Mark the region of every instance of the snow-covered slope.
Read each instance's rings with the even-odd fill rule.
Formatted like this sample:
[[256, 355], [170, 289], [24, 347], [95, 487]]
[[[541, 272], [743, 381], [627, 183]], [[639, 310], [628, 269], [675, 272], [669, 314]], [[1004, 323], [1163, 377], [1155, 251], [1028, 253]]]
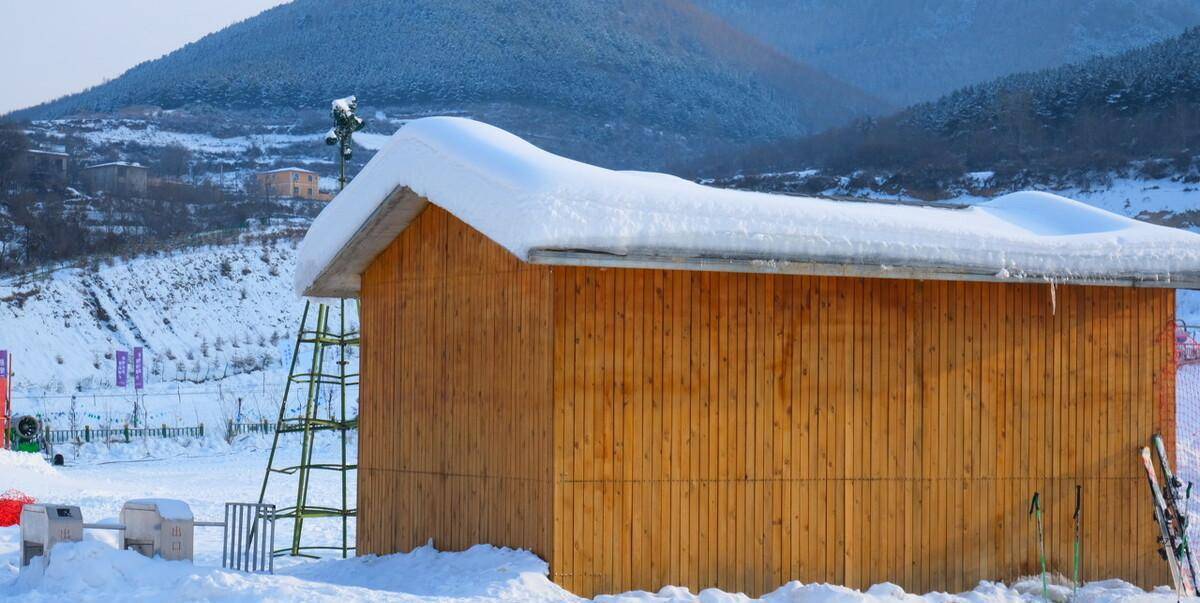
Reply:
[[14, 353], [14, 386], [20, 390], [42, 389], [57, 393], [112, 387], [115, 377], [114, 350], [144, 346], [146, 379], [151, 383], [178, 381], [202, 382], [233, 374], [252, 372], [278, 363], [281, 350], [294, 335], [303, 305], [288, 287], [295, 253], [293, 240], [243, 242], [235, 244], [182, 250], [97, 265], [93, 268], [71, 268], [0, 280], [0, 348]]

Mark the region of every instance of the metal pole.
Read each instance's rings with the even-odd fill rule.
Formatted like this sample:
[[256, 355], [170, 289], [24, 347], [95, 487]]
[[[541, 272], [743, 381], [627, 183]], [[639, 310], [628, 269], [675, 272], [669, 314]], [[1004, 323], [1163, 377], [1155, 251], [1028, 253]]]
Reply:
[[340, 410], [341, 432], [341, 470], [342, 496], [341, 500], [342, 520], [342, 558], [348, 557], [348, 503], [347, 448], [348, 444], [347, 437], [346, 376], [346, 342], [345, 299], [340, 301], [339, 375], [340, 379]]
[[224, 519], [227, 527], [222, 532], [222, 567], [229, 567], [228, 563], [229, 559], [229, 539], [230, 531], [229, 527], [230, 517], [230, 503], [226, 503]]

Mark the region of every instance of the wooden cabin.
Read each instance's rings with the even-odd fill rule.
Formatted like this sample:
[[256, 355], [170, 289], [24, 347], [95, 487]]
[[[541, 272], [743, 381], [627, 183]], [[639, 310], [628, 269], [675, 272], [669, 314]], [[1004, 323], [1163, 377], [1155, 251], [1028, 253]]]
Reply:
[[[1010, 580], [1039, 571], [1029, 499], [1042, 492], [1050, 570], [1071, 574], [1075, 485], [1084, 486], [1084, 578], [1119, 577], [1146, 587], [1167, 583], [1138, 450], [1154, 432], [1165, 433], [1173, 450], [1172, 288], [1200, 285], [1200, 236], [1129, 220], [1051, 195], [1027, 195], [972, 208], [939, 208], [782, 197], [711, 189], [665, 176], [611, 172], [550, 155], [492, 127], [461, 119], [429, 118], [408, 124], [316, 221], [300, 249], [297, 289], [308, 296], [357, 297], [361, 303], [362, 341], [357, 542], [359, 555], [408, 551], [431, 540], [441, 550], [459, 550], [481, 543], [528, 549], [548, 561], [552, 580], [581, 596], [674, 585], [762, 594], [792, 580], [866, 586], [890, 580], [910, 592], [969, 590], [981, 580]], [[889, 246], [869, 245], [890, 231]]]

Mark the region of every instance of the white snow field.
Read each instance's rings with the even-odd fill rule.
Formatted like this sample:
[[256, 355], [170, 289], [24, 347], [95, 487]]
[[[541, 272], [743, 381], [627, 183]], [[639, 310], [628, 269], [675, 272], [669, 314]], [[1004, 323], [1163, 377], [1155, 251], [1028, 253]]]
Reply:
[[[565, 602], [582, 600], [549, 581], [547, 564], [530, 552], [479, 545], [463, 552], [438, 552], [435, 543], [406, 554], [312, 561], [279, 559], [275, 575], [253, 575], [220, 568], [220, 528], [197, 528], [195, 564], [151, 559], [115, 548], [115, 532], [86, 530], [84, 542], [56, 546], [48, 567], [19, 571], [19, 527], [0, 528], [0, 601], [26, 602], [103, 601], [326, 601], [344, 603], [363, 601], [412, 601], [457, 602], [490, 601]], [[188, 503], [197, 520], [220, 519], [224, 501], [256, 501], [270, 441], [263, 437], [245, 437], [230, 445], [215, 439], [145, 441], [131, 444], [83, 446], [64, 468], [49, 467], [38, 455], [0, 451], [0, 490], [17, 487], [41, 501], [80, 505], [86, 522], [116, 521], [122, 502], [136, 498], [178, 498]], [[1028, 579], [1011, 586], [984, 582], [968, 593], [912, 595], [891, 584], [877, 585], [863, 592], [838, 586], [789, 582], [761, 599], [772, 603], [795, 602], [957, 601], [978, 602], [1031, 601], [1040, 599], [1040, 581]], [[697, 593], [667, 585], [656, 592], [635, 592], [597, 597], [598, 602], [749, 602], [749, 597], [710, 589]], [[1163, 589], [1148, 593], [1117, 579], [1087, 584], [1072, 601], [1175, 601], [1173, 595]], [[332, 542], [341, 530], [337, 520], [309, 520], [305, 531], [319, 541]], [[335, 482], [314, 483], [314, 497], [338, 496]], [[283, 504], [295, 492], [281, 486], [270, 490], [267, 500]], [[1053, 599], [1066, 600], [1070, 589], [1053, 585]], [[290, 526], [281, 523], [277, 530], [277, 545], [288, 536]], [[298, 455], [297, 447], [289, 445], [281, 453]], [[317, 454], [332, 453], [327, 441]]]

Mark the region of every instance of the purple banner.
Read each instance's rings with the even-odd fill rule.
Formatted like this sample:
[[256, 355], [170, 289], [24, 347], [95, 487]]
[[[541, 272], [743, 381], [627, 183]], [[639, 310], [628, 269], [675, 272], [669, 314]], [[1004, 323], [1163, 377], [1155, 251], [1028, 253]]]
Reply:
[[133, 350], [133, 361], [134, 383], [135, 389], [143, 389], [144, 385], [143, 360], [143, 347], [135, 347]]
[[0, 378], [5, 378], [9, 376], [8, 374], [9, 370], [8, 365], [8, 353], [4, 350], [0, 350]]
[[116, 387], [126, 387], [128, 383], [128, 352], [121, 350], [116, 352]]

